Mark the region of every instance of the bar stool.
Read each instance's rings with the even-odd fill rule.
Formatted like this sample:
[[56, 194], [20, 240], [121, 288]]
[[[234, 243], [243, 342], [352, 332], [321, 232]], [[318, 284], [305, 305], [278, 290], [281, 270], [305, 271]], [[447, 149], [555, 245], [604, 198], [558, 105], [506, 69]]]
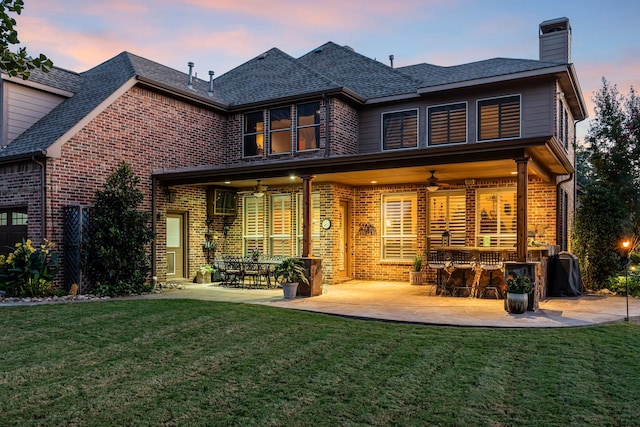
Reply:
[[473, 269], [475, 263], [474, 263], [471, 252], [467, 251], [455, 251], [452, 255], [452, 266], [457, 270], [462, 270], [462, 281], [461, 286], [455, 286], [453, 290], [452, 296], [459, 295], [459, 291], [464, 290], [468, 291], [468, 296], [472, 296], [472, 286], [468, 286], [466, 280], [466, 271]]
[[500, 253], [492, 251], [487, 252], [481, 251], [478, 258], [479, 266], [482, 271], [489, 271], [489, 279], [488, 286], [484, 287], [478, 297], [484, 297], [488, 291], [493, 292], [495, 295], [496, 299], [500, 299], [499, 291], [497, 286], [494, 286], [492, 282], [493, 278], [493, 272], [495, 271], [502, 270], [503, 266], [503, 262]]
[[444, 251], [438, 250], [430, 250], [427, 255], [427, 267], [436, 270], [436, 285], [435, 289], [436, 295], [440, 291], [441, 296], [445, 291], [444, 286], [442, 278], [442, 274], [449, 264], [449, 260], [448, 260]]

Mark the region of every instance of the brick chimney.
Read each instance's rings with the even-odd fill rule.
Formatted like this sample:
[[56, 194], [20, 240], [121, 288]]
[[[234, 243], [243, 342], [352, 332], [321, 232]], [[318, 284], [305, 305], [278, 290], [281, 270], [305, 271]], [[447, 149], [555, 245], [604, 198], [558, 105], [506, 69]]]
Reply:
[[539, 43], [539, 57], [540, 61], [548, 62], [571, 63], [571, 27], [568, 18], [563, 17], [556, 19], [545, 21], [540, 24]]

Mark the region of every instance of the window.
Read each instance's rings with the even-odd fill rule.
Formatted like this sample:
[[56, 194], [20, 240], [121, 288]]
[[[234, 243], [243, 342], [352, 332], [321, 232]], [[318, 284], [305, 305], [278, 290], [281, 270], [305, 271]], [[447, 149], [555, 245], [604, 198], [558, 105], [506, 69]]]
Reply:
[[387, 150], [407, 148], [413, 148], [418, 146], [418, 110], [399, 111], [398, 112], [386, 113], [382, 114], [383, 150]]
[[450, 246], [466, 246], [466, 196], [464, 191], [456, 191], [444, 192], [444, 191], [428, 195], [429, 239], [434, 246], [442, 245], [442, 236], [445, 231], [448, 231], [450, 235]]
[[568, 131], [569, 125], [568, 112], [565, 108], [564, 113], [563, 119], [564, 127], [564, 132], [563, 136], [564, 140], [564, 145], [565, 149], [569, 149], [569, 135]]
[[[322, 257], [320, 241], [320, 193], [311, 193], [311, 235], [312, 239], [311, 248], [311, 252], [314, 257]], [[300, 257], [302, 253], [303, 225], [303, 194], [298, 192], [297, 199], [297, 237], [297, 253]]]
[[515, 189], [489, 189], [485, 190], [478, 190], [476, 201], [476, 218], [477, 224], [476, 228], [477, 246], [511, 248], [515, 246], [516, 242], [516, 229], [517, 225], [516, 206], [516, 193]]
[[27, 209], [26, 207], [18, 207], [16, 208], [12, 208], [0, 209], [0, 255], [7, 255], [13, 251], [15, 244], [27, 239], [28, 218]]
[[416, 233], [417, 211], [417, 197], [415, 193], [399, 193], [397, 194], [388, 194], [382, 196], [382, 239], [381, 243], [382, 251], [382, 259], [387, 260], [410, 260], [415, 256], [417, 249]]
[[292, 219], [291, 198], [290, 194], [271, 195], [271, 227], [269, 239], [270, 241], [270, 255], [291, 255], [292, 250], [291, 245], [291, 240], [292, 236], [291, 229]]
[[478, 141], [499, 139], [516, 138], [520, 136], [520, 95], [478, 101]]
[[467, 142], [467, 108], [466, 103], [459, 103], [455, 104], [433, 107], [429, 108], [429, 139], [428, 143], [430, 146], [435, 145], [455, 143], [463, 143]]
[[264, 197], [245, 196], [243, 199], [243, 237], [244, 253], [248, 253], [250, 250], [257, 249], [264, 253]]
[[284, 153], [288, 153], [291, 152], [291, 108], [288, 106], [270, 110], [270, 154]]
[[298, 142], [297, 147], [298, 151], [320, 149], [320, 102], [311, 102], [313, 103], [302, 104], [297, 106], [297, 136]]
[[243, 157], [260, 156], [264, 154], [264, 121], [263, 112], [246, 113], [244, 117]]

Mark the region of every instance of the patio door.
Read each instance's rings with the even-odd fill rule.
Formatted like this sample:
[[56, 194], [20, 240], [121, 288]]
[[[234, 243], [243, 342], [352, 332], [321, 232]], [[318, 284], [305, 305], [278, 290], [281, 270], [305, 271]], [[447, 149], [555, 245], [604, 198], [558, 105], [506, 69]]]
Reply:
[[167, 279], [180, 279], [185, 277], [185, 262], [186, 258], [185, 251], [186, 247], [184, 226], [186, 222], [184, 214], [167, 214], [166, 220], [167, 258]]
[[339, 246], [337, 255], [335, 268], [336, 272], [336, 277], [343, 279], [349, 277], [351, 269], [350, 267], [351, 257], [351, 247], [352, 243], [350, 237], [351, 233], [350, 226], [350, 203], [347, 201], [340, 201], [338, 220], [338, 242]]

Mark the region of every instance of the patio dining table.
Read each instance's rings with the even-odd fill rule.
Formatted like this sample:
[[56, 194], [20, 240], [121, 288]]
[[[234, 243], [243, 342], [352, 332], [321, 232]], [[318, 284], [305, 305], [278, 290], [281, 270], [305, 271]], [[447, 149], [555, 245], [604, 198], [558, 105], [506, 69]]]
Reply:
[[226, 256], [221, 259], [216, 261], [222, 276], [221, 285], [248, 288], [252, 287], [256, 288], [263, 285], [267, 288], [276, 287], [275, 268], [281, 261], [279, 258], [262, 258], [255, 260], [250, 257], [242, 257]]

